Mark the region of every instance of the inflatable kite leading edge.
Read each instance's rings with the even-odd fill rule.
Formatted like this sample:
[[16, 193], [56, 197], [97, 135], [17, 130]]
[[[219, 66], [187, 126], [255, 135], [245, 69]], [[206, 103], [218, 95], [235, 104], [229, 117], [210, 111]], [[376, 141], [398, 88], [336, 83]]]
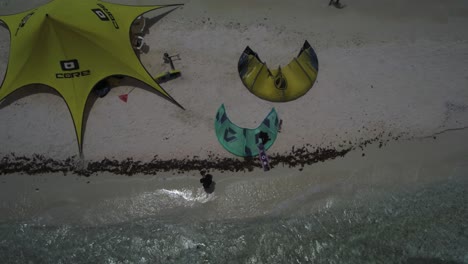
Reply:
[[183, 108], [161, 87], [155, 81], [143, 66], [134, 51], [130, 41], [130, 27], [134, 20], [142, 14], [157, 9], [178, 5], [156, 6], [133, 6], [114, 4], [97, 0], [55, 0], [32, 10], [17, 14], [0, 16], [0, 20], [4, 22], [9, 30], [11, 43], [8, 66], [4, 81], [0, 88], [0, 101], [22, 87], [31, 84], [43, 84], [55, 89], [64, 99], [72, 116], [76, 132], [80, 153], [82, 152], [83, 120], [85, 106], [89, 95], [96, 83], [110, 76], [117, 75], [125, 75], [139, 80], [154, 88], [161, 95], [173, 103]]
[[258, 144], [262, 142], [259, 137], [261, 132], [266, 133], [270, 139], [264, 146], [265, 150], [266, 150], [272, 146], [277, 136], [279, 123], [278, 115], [275, 109], [273, 108], [263, 121], [257, 128], [249, 129], [240, 127], [232, 123], [227, 116], [224, 104], [222, 104], [217, 111], [215, 122], [215, 131], [219, 142], [226, 150], [237, 156], [248, 157], [257, 156], [259, 153]]
[[318, 59], [314, 50], [306, 40], [297, 57], [292, 60], [289, 64], [282, 68], [280, 67], [276, 70], [270, 70], [265, 63], [261, 61], [258, 55], [248, 45], [239, 59], [238, 66], [239, 75], [243, 83], [250, 92], [263, 99], [274, 102], [286, 102], [294, 100], [306, 94], [316, 81], [318, 70]]

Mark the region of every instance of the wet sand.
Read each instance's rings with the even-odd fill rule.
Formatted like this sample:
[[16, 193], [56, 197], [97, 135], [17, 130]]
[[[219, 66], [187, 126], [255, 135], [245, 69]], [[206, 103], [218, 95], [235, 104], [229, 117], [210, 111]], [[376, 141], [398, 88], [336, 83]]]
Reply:
[[354, 150], [343, 158], [315, 164], [311, 166], [291, 168], [279, 165], [269, 172], [264, 172], [258, 168], [248, 172], [228, 172], [210, 171], [216, 183], [214, 193], [206, 194], [199, 182], [200, 176], [199, 171], [189, 171], [176, 175], [172, 172], [160, 172], [156, 175], [147, 175], [137, 174], [131, 177], [104, 172], [85, 177], [71, 173], [50, 173], [31, 175], [14, 173], [0, 177], [0, 221], [32, 221], [38, 224], [76, 223], [90, 225], [97, 225], [124, 222], [147, 217], [156, 217], [169, 218], [174, 215], [196, 220], [215, 220], [245, 218], [265, 216], [298, 215], [304, 210], [308, 212], [333, 207], [340, 208], [340, 204], [362, 197], [373, 199], [385, 194], [397, 191], [414, 192], [423, 190], [428, 187], [455, 181], [466, 184], [468, 169], [468, 149], [459, 142], [468, 138], [468, 130], [446, 132], [435, 138], [416, 139], [408, 142], [393, 142], [382, 148], [377, 144], [370, 145], [362, 151]]

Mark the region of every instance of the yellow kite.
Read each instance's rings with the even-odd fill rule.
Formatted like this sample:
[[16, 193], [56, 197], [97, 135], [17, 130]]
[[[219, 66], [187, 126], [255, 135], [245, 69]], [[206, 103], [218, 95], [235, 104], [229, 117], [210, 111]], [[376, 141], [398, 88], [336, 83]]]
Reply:
[[89, 95], [95, 85], [102, 80], [114, 75], [124, 75], [140, 80], [153, 88], [163, 96], [182, 108], [164, 89], [157, 84], [138, 59], [130, 41], [130, 28], [135, 19], [142, 14], [157, 9], [170, 6], [132, 6], [113, 4], [96, 0], [55, 0], [35, 9], [21, 13], [12, 15], [0, 16], [0, 20], [4, 22], [9, 29], [11, 42], [8, 66], [4, 81], [0, 88], [0, 101], [23, 86], [31, 84], [43, 84], [55, 89], [64, 99], [72, 116], [76, 132], [80, 153], [82, 149], [83, 125], [84, 110]]
[[289, 64], [282, 68], [280, 67], [276, 70], [272, 70], [267, 67], [266, 63], [262, 62], [257, 54], [251, 48], [247, 46], [240, 58], [238, 64], [238, 69], [240, 77], [243, 83], [250, 92], [263, 99], [274, 102], [286, 102], [294, 100], [302, 96], [308, 92], [315, 82], [318, 74], [318, 59], [314, 50], [306, 40], [300, 51], [298, 56], [292, 60]]

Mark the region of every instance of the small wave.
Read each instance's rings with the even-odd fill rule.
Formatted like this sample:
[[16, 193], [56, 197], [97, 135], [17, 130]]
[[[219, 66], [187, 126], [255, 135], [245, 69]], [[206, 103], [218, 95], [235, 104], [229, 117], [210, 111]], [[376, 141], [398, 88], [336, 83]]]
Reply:
[[188, 202], [202, 203], [206, 203], [215, 199], [215, 198], [214, 194], [209, 194], [205, 192], [202, 188], [199, 188], [195, 193], [191, 190], [184, 189], [180, 190], [174, 189], [170, 190], [166, 189], [162, 189], [157, 192], [160, 194], [166, 195], [171, 198], [184, 200]]

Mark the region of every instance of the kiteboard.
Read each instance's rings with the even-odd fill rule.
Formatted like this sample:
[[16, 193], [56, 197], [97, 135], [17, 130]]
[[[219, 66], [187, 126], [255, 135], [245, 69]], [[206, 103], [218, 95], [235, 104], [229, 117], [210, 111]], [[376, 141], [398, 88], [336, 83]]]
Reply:
[[159, 83], [163, 83], [174, 79], [181, 76], [181, 71], [179, 70], [173, 70], [169, 71], [159, 74], [158, 75], [154, 77], [155, 81]]
[[272, 168], [270, 166], [268, 157], [265, 151], [264, 145], [261, 143], [259, 144], [258, 145], [259, 153], [259, 157], [262, 167], [264, 171], [268, 171]]

